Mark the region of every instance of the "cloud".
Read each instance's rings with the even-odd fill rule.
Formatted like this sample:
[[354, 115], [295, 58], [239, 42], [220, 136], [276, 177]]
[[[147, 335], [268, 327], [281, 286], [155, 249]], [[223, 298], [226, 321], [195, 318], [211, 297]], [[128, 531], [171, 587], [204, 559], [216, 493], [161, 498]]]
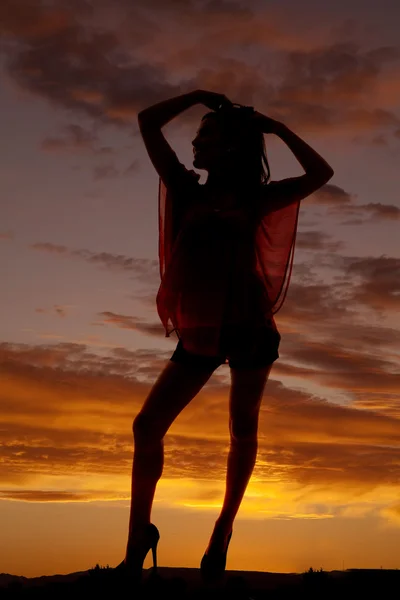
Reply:
[[[295, 361], [305, 366], [301, 367], [283, 362], [278, 363], [275, 370], [277, 374], [294, 377], [318, 384], [332, 390], [341, 390], [343, 397], [353, 398], [355, 394], [368, 398], [369, 394], [381, 394], [381, 399], [375, 403], [375, 409], [378, 404], [380, 410], [384, 411], [385, 405], [385, 396], [398, 397], [398, 387], [397, 376], [393, 371], [399, 365], [394, 356], [385, 360], [383, 351], [376, 356], [371, 356], [370, 353], [355, 352], [346, 348], [345, 344], [330, 341], [329, 348], [326, 343], [320, 343], [310, 341], [302, 347], [298, 345], [292, 347], [282, 355], [289, 361]], [[287, 336], [287, 345], [291, 337]]]
[[[303, 281], [298, 281], [302, 276], [296, 272], [296, 276], [291, 280], [284, 308], [284, 317], [285, 321], [300, 324], [306, 320], [310, 328], [314, 327], [318, 323], [322, 324], [326, 322], [330, 323], [332, 319], [340, 322], [344, 319], [350, 319], [353, 315], [356, 308], [349, 303], [346, 298], [341, 295], [341, 290], [338, 284], [334, 287], [326, 283], [320, 281], [319, 278], [310, 275]], [[314, 262], [318, 263], [318, 257]]]
[[57, 255], [62, 255], [66, 257], [82, 259], [91, 264], [102, 266], [108, 269], [123, 271], [132, 272], [139, 278], [143, 279], [148, 283], [159, 278], [158, 271], [158, 260], [153, 260], [128, 257], [121, 255], [116, 255], [105, 252], [97, 253], [84, 249], [72, 250], [63, 245], [59, 245], [46, 242], [40, 242], [29, 245], [32, 249]]
[[119, 175], [123, 175], [126, 177], [134, 174], [137, 172], [139, 165], [139, 160], [133, 160], [125, 169], [121, 171], [116, 168], [112, 163], [105, 165], [99, 165], [93, 169], [93, 178], [97, 181], [104, 179], [111, 179]]
[[295, 122], [313, 129], [329, 129], [332, 134], [336, 131], [342, 134], [346, 131], [373, 131], [382, 128], [395, 128], [400, 122], [395, 113], [390, 110], [396, 106], [392, 95], [386, 97], [378, 92], [384, 81], [400, 80], [399, 59], [400, 55], [398, 47], [385, 47], [363, 50], [354, 43], [336, 43], [308, 51], [294, 51], [287, 54], [283, 81], [278, 90], [273, 106], [282, 111], [289, 113]]
[[109, 163], [109, 164], [98, 166], [95, 167], [93, 171], [93, 176], [96, 181], [100, 180], [113, 178], [118, 176], [119, 172], [117, 168], [113, 164]]
[[72, 123], [63, 127], [63, 135], [60, 137], [48, 137], [43, 140], [40, 146], [42, 150], [50, 152], [61, 152], [82, 153], [87, 153], [96, 155], [113, 154], [113, 149], [108, 146], [99, 146], [99, 139], [97, 133], [81, 126]]
[[[392, 312], [396, 312], [399, 278], [396, 259], [385, 257], [379, 259], [340, 256], [336, 253], [317, 253], [306, 269], [295, 269], [284, 307], [276, 317], [278, 326], [282, 336], [280, 347], [280, 359], [274, 365], [274, 372], [277, 376], [294, 378], [300, 385], [316, 385], [325, 390], [340, 391], [339, 398], [344, 399], [356, 406], [368, 408], [393, 416], [399, 416], [399, 394], [397, 378], [399, 359], [399, 336], [397, 327], [386, 325], [382, 319]], [[323, 282], [316, 275], [323, 266], [326, 274]], [[326, 284], [326, 276], [330, 282]]]
[[[394, 329], [370, 326], [367, 332], [360, 319], [360, 311], [368, 311], [377, 317], [396, 311], [399, 306], [400, 267], [398, 259], [387, 257], [355, 257], [337, 254], [342, 243], [332, 240], [328, 235], [310, 231], [299, 231], [298, 249], [313, 251], [315, 255], [310, 263], [298, 263], [292, 278], [284, 308], [277, 318], [285, 338], [281, 346], [287, 359], [294, 359], [297, 364], [278, 364], [277, 368], [283, 375], [312, 379], [329, 388], [341, 387], [347, 393], [366, 392], [368, 388], [391, 394], [395, 393], [395, 381], [392, 373], [398, 369], [398, 361], [393, 344], [398, 332]], [[101, 311], [92, 325], [111, 325], [134, 330], [153, 337], [164, 338], [165, 333], [157, 317], [154, 301], [159, 281], [158, 264], [156, 260], [137, 259], [105, 252], [96, 253], [85, 249], [72, 250], [62, 246], [42, 243], [32, 245], [35, 249], [79, 259], [110, 269], [131, 273], [148, 287], [144, 300], [148, 306], [150, 297], [155, 318], [145, 321], [132, 314], [124, 315], [112, 310]], [[333, 285], [321, 281], [315, 270], [321, 268], [332, 273]], [[327, 371], [305, 371], [298, 362], [309, 364], [319, 364], [325, 368], [331, 365]], [[324, 339], [318, 341], [314, 340], [303, 353], [304, 335], [313, 340], [313, 331], [320, 333]], [[346, 365], [354, 365], [354, 361], [358, 362], [359, 375], [348, 373]], [[343, 357], [343, 369], [331, 370], [339, 356]], [[370, 360], [368, 356], [372, 347], [378, 352], [376, 359]], [[389, 345], [390, 353], [383, 349]], [[364, 344], [363, 339], [369, 339], [368, 344]]]
[[306, 250], [319, 251], [325, 251], [334, 252], [339, 251], [345, 247], [343, 243], [337, 240], [332, 242], [332, 236], [331, 236], [322, 232], [314, 231], [299, 231], [296, 238], [296, 247]]
[[51, 309], [35, 308], [35, 312], [42, 314], [50, 313], [60, 317], [63, 318], [67, 316], [68, 310], [72, 305], [66, 305], [62, 306], [58, 305], [54, 305]]
[[103, 317], [102, 323], [113, 324], [123, 329], [131, 329], [142, 333], [159, 337], [165, 337], [165, 331], [161, 323], [141, 323], [142, 318], [123, 315], [119, 315], [109, 311], [103, 312], [98, 314]]
[[369, 203], [361, 206], [366, 212], [370, 212], [372, 220], [378, 219], [387, 220], [391, 220], [395, 221], [400, 219], [400, 208], [394, 205], [390, 205], [379, 203]]
[[332, 184], [326, 184], [320, 188], [320, 189], [307, 199], [307, 203], [316, 203], [322, 205], [328, 205], [339, 206], [342, 208], [351, 205], [356, 198], [356, 196], [347, 192], [342, 188], [336, 185]]
[[[1, 498], [39, 502], [76, 502], [129, 499], [129, 478], [132, 456], [132, 421], [150, 390], [166, 358], [154, 370], [148, 383], [141, 382], [136, 378], [149, 363], [157, 364], [160, 354], [116, 348], [105, 355], [91, 353], [83, 344], [59, 344], [35, 346], [2, 343], [0, 347], [2, 382], [0, 397], [2, 409], [0, 424]], [[360, 409], [329, 402], [306, 391], [300, 391], [282, 384], [273, 374], [266, 386], [260, 415], [258, 460], [245, 504], [255, 517], [315, 518], [319, 515], [339, 515], [359, 506], [361, 501], [370, 508], [376, 505], [390, 509], [395, 503], [399, 474], [396, 460], [400, 439], [399, 420], [370, 409]], [[176, 505], [205, 507], [219, 505], [222, 500], [228, 447], [227, 403], [229, 387], [211, 379], [192, 403], [177, 419], [167, 436], [165, 443], [165, 468], [159, 498]]]
[[[306, 317], [309, 324], [316, 324], [320, 327], [331, 323], [334, 318], [338, 324], [343, 318], [355, 320], [361, 307], [380, 315], [384, 311], [396, 311], [399, 305], [399, 260], [385, 256], [360, 258], [337, 254], [339, 249], [343, 247], [341, 242], [332, 240], [327, 234], [311, 231], [299, 231], [299, 249], [315, 251], [315, 255], [310, 265], [298, 264], [293, 275], [285, 303], [284, 315], [287, 323], [299, 324]], [[129, 272], [152, 289], [155, 296], [159, 284], [158, 261], [115, 255], [105, 252], [96, 253], [85, 249], [72, 250], [64, 246], [48, 243], [36, 243], [31, 245], [33, 249], [84, 260], [89, 263], [109, 269]], [[132, 319], [129, 327], [153, 335], [163, 335], [159, 323], [141, 324], [136, 317], [126, 317], [111, 312], [103, 313], [116, 322], [124, 324], [124, 319]], [[334, 286], [322, 282], [313, 272], [314, 268], [323, 268], [339, 272], [334, 277]], [[150, 302], [146, 291], [145, 302]]]
[[400, 304], [400, 259], [383, 255], [379, 257], [369, 257], [363, 258], [342, 256], [337, 258], [337, 262], [341, 263], [344, 274], [344, 278], [348, 281], [354, 281], [355, 277], [359, 278], [359, 283], [354, 284], [354, 290], [351, 295], [352, 301], [361, 303], [377, 311], [398, 311]]
[[[106, 0], [95, 10], [87, 1], [73, 4], [60, 0], [48, 8], [38, 3], [6, 2], [2, 32], [5, 40], [6, 69], [18, 84], [58, 106], [89, 116], [100, 122], [110, 122], [137, 131], [132, 118], [145, 106], [186, 91], [201, 88], [223, 91], [235, 101], [247, 103], [254, 102], [261, 109], [299, 129], [334, 135], [354, 135], [360, 132], [372, 133], [375, 137], [387, 130], [394, 132], [399, 129], [400, 122], [394, 111], [400, 98], [399, 48], [387, 46], [362, 49], [354, 43], [338, 42], [322, 27], [312, 32], [303, 32], [291, 26], [278, 12], [231, 2], [187, 3], [177, 2], [157, 3], [157, 12], [142, 0], [133, 5], [121, 0], [112, 4]], [[61, 147], [59, 142], [49, 140], [47, 147]], [[160, 27], [160, 13], [164, 26]]]
[[91, 501], [95, 498], [90, 494], [84, 494], [65, 492], [30, 490], [25, 491], [21, 490], [2, 490], [0, 493], [0, 498], [5, 500], [10, 499], [31, 502], [71, 502], [76, 501], [80, 502], [85, 501]]
[[45, 11], [39, 2], [28, 2], [25, 0], [3, 0], [1, 7], [0, 18], [1, 26], [0, 33], [7, 38], [14, 39], [20, 37], [33, 41], [43, 38], [50, 34], [56, 34], [65, 30], [68, 26], [70, 18], [68, 14], [62, 7], [61, 3], [55, 8]]
[[130, 164], [125, 170], [124, 173], [124, 175], [128, 176], [136, 173], [138, 170], [140, 162], [139, 161], [135, 159]]
[[326, 184], [306, 200], [307, 204], [319, 206], [327, 206], [330, 216], [345, 218], [341, 223], [343, 225], [363, 225], [368, 222], [368, 216], [370, 221], [382, 220], [383, 221], [397, 221], [400, 216], [400, 210], [397, 206], [389, 204], [377, 203], [360, 204], [355, 202], [359, 196], [349, 193], [339, 186], [332, 184]]
[[[161, 67], [145, 65], [133, 60], [131, 54], [120, 45], [118, 32], [107, 30], [107, 24], [103, 23], [100, 31], [88, 25], [86, 10], [82, 16], [82, 6], [92, 12], [88, 4], [77, 5], [69, 11], [67, 3], [59, 1], [54, 7], [46, 8], [38, 3], [28, 7], [22, 1], [17, 6], [7, 2], [6, 17], [3, 32], [10, 41], [6, 50], [8, 72], [18, 84], [58, 106], [72, 110], [77, 114], [86, 114], [100, 121], [119, 123], [126, 121], [136, 114], [147, 95], [155, 97], [166, 92], [176, 96], [177, 88], [168, 83], [165, 70]], [[35, 19], [36, 27], [28, 27], [28, 19]], [[140, 17], [137, 13], [136, 19], [140, 28]]]

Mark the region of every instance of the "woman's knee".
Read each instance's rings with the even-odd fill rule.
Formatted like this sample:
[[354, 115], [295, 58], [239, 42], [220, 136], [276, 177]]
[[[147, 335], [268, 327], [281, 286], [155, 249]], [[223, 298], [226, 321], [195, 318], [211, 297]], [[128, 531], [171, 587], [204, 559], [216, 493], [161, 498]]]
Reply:
[[153, 417], [145, 413], [139, 412], [135, 418], [132, 427], [135, 443], [149, 443], [156, 442], [161, 440], [163, 436], [160, 431], [160, 427], [157, 420]]
[[253, 419], [249, 420], [242, 419], [238, 420], [232, 419], [230, 421], [230, 433], [232, 441], [237, 442], [252, 444], [257, 443], [258, 421]]

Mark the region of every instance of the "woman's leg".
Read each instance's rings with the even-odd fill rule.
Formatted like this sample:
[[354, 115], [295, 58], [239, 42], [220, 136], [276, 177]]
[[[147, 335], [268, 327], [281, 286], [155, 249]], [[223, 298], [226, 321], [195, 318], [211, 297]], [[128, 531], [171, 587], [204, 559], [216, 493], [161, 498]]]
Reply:
[[234, 520], [238, 511], [255, 465], [258, 444], [257, 439], [259, 413], [264, 389], [273, 364], [263, 368], [235, 369], [231, 368], [231, 384], [229, 408], [230, 414], [229, 422], [231, 439], [227, 465], [226, 488], [223, 506], [219, 517], [216, 522], [210, 542], [217, 553], [225, 550], [227, 537], [232, 529]]
[[129, 548], [134, 547], [135, 543], [139, 543], [144, 528], [150, 521], [151, 510], [157, 482], [161, 476], [163, 468], [163, 439], [170, 426], [179, 414], [198, 393], [209, 379], [215, 369], [185, 365], [180, 363], [169, 361], [152, 388], [140, 411], [133, 422], [134, 445], [134, 452], [132, 474], [131, 503], [129, 529], [126, 560], [129, 561]]

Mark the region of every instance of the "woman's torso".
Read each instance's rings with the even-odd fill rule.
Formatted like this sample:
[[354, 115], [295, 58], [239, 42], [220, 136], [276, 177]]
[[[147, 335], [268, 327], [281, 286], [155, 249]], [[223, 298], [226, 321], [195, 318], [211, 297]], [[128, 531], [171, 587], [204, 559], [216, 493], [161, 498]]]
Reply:
[[[232, 193], [219, 194], [213, 193], [205, 186], [199, 186], [199, 191], [186, 214], [176, 243], [176, 252], [180, 254], [186, 264], [186, 272], [197, 273], [197, 289], [219, 286], [224, 297], [224, 323], [265, 321], [265, 291], [261, 280], [257, 274], [256, 265], [255, 238], [257, 222], [254, 199], [243, 195], [239, 197]], [[193, 280], [192, 276], [187, 278]]]

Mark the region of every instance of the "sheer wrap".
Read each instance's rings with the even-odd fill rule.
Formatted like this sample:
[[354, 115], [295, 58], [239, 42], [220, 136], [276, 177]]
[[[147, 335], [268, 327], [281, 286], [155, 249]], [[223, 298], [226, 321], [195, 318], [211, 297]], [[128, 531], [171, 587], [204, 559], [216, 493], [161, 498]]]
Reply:
[[273, 317], [282, 306], [286, 296], [292, 271], [300, 201], [294, 201], [285, 207], [273, 202], [273, 184], [261, 186], [260, 193], [246, 199], [245, 205], [241, 209], [217, 210], [209, 205], [204, 196], [204, 187], [198, 183], [198, 175], [193, 171], [188, 171], [181, 165], [183, 174], [177, 185], [166, 185], [160, 178], [158, 203], [159, 237], [159, 265], [161, 281], [156, 300], [158, 314], [168, 338], [174, 330], [188, 351], [198, 354], [214, 356], [218, 355], [221, 331], [225, 327], [233, 327], [237, 333], [238, 345], [247, 343], [266, 324], [276, 329]]

